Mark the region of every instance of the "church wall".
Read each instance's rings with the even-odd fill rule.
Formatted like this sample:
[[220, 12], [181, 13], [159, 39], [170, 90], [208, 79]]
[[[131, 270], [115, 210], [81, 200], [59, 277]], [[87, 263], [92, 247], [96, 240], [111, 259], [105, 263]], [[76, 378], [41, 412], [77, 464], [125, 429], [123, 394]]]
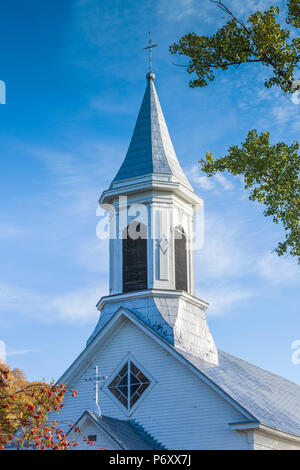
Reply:
[[[107, 375], [112, 379], [112, 373], [117, 370], [124, 358], [129, 352], [144, 369], [144, 373], [149, 374], [157, 381], [152, 389], [139, 400], [139, 404], [130, 418], [134, 419], [144, 427], [148, 432], [169, 449], [248, 449], [248, 437], [229, 428], [228, 423], [240, 421], [245, 418], [238, 411], [187, 368], [128, 320], [124, 319], [122, 324], [106, 342], [99, 346], [98, 351], [74, 381], [70, 385], [78, 390], [77, 398], [66, 398], [65, 405], [61, 413], [61, 419], [74, 423], [86, 409], [94, 410], [94, 396], [93, 385], [83, 379], [95, 376], [93, 367], [97, 364], [101, 375]], [[128, 419], [125, 409], [113, 400], [109, 391], [101, 389], [99, 398], [102, 414], [121, 419]]]
[[298, 443], [288, 439], [284, 439], [272, 436], [261, 431], [254, 431], [251, 436], [252, 446], [252, 450], [300, 450], [300, 443]]
[[[79, 445], [76, 448], [76, 450], [99, 450], [100, 447], [111, 450], [118, 450], [119, 448], [113, 440], [108, 437], [106, 433], [99, 429], [94, 423], [88, 420], [82, 425], [80, 425], [80, 429], [83, 435], [73, 432], [68, 436], [69, 442], [74, 438]], [[97, 439], [92, 446], [88, 444], [84, 441], [84, 437], [90, 436], [88, 435], [96, 435]]]

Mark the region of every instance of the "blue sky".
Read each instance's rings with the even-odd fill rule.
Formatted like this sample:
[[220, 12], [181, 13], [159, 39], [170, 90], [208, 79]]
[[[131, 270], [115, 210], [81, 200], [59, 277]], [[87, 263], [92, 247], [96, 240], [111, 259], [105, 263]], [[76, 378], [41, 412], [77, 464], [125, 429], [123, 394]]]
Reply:
[[[294, 259], [277, 257], [272, 251], [283, 236], [281, 229], [262, 215], [262, 207], [249, 201], [239, 179], [225, 176], [208, 179], [201, 173], [197, 161], [208, 151], [221, 156], [230, 145], [241, 143], [249, 129], [270, 130], [272, 140], [292, 142], [300, 136], [300, 108], [278, 90], [266, 90], [263, 86], [264, 70], [259, 66], [247, 66], [217, 76], [217, 81], [202, 89], [190, 89], [185, 69], [173, 66], [168, 46], [186, 32], [211, 33], [224, 22], [223, 15], [207, 0], [167, 0], [138, 2], [130, 0], [10, 1], [1, 6], [1, 78], [7, 85], [7, 105], [0, 105], [1, 172], [0, 269], [0, 339], [7, 343], [7, 363], [25, 370], [30, 379], [58, 378], [83, 348], [98, 319], [95, 303], [107, 292], [108, 259], [106, 242], [96, 238], [97, 201], [103, 189], [107, 188], [125, 156], [146, 84], [147, 58], [142, 49], [147, 43], [149, 30], [160, 46], [154, 50], [153, 65], [158, 93], [177, 155], [195, 190], [205, 201], [205, 247], [196, 254], [196, 273], [197, 295], [211, 303], [207, 315], [218, 347], [300, 383], [300, 367], [291, 362], [291, 343], [300, 338], [299, 317], [299, 269]], [[228, 0], [228, 4], [242, 17], [258, 6], [264, 8], [275, 2]]]

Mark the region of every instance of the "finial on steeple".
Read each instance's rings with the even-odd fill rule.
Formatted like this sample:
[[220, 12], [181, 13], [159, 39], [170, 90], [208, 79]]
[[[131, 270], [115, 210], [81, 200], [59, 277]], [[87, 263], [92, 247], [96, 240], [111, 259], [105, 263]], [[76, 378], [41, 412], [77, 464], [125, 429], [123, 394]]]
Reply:
[[149, 71], [146, 76], [147, 80], [153, 80], [155, 79], [155, 75], [152, 71], [152, 49], [157, 46], [158, 46], [158, 43], [154, 44], [152, 44], [151, 32], [149, 32], [149, 45], [143, 48], [143, 50], [149, 50]]

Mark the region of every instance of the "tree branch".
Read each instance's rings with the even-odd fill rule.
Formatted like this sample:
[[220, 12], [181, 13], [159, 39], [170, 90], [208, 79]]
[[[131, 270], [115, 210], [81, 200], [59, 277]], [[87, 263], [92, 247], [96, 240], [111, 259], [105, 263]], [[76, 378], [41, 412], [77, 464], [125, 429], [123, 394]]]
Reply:
[[[219, 68], [223, 66], [231, 66], [236, 65], [238, 66], [244, 63], [262, 62], [262, 59], [248, 59], [250, 60], [241, 61], [237, 61], [225, 63], [220, 66], [221, 65], [214, 65], [210, 64], [209, 67], [215, 68]], [[172, 61], [172, 65], [181, 67], [188, 68], [190, 65], [177, 64], [173, 62]]]

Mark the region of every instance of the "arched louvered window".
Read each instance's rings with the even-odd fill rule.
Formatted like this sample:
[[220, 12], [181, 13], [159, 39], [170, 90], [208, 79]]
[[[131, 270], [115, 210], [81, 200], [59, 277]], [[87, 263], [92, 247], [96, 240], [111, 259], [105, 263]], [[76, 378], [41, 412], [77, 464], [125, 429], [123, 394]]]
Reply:
[[143, 223], [133, 222], [128, 225], [123, 234], [123, 292], [128, 292], [147, 289], [147, 228]]
[[175, 247], [175, 286], [176, 290], [181, 290], [188, 291], [187, 282], [187, 257], [186, 236], [183, 228], [180, 226], [175, 228], [175, 243], [174, 241]]

